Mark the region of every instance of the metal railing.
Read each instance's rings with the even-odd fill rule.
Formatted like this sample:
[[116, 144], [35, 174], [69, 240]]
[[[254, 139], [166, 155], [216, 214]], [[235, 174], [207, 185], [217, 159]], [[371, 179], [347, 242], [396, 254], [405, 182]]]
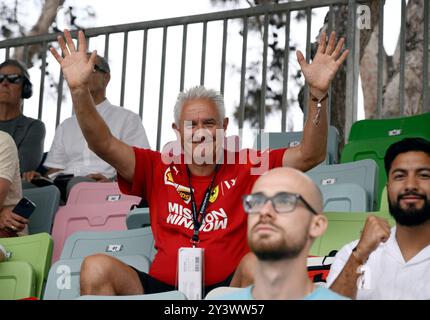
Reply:
[[[231, 85], [230, 80], [226, 75], [227, 53], [229, 42], [229, 21], [238, 20], [242, 22], [241, 36], [242, 40], [242, 51], [236, 53], [240, 58], [240, 82], [238, 94], [239, 112], [238, 129], [244, 128], [246, 88], [246, 72], [250, 34], [249, 29], [249, 21], [255, 17], [263, 17], [262, 37], [263, 41], [261, 77], [261, 95], [259, 103], [259, 128], [264, 130], [266, 115], [266, 97], [268, 52], [269, 20], [273, 14], [282, 14], [285, 19], [285, 52], [283, 66], [281, 124], [281, 131], [286, 131], [286, 124], [288, 104], [287, 96], [289, 85], [289, 54], [292, 13], [299, 10], [306, 12], [306, 58], [309, 62], [311, 51], [311, 34], [312, 10], [326, 6], [329, 10], [328, 20], [329, 30], [333, 30], [334, 7], [338, 5], [348, 5], [347, 47], [351, 50], [346, 66], [346, 115], [345, 130], [347, 134], [352, 124], [357, 118], [357, 104], [359, 64], [359, 33], [356, 27], [356, 10], [359, 0], [308, 0], [274, 5], [259, 6], [251, 8], [174, 18], [85, 29], [85, 33], [91, 44], [93, 38], [104, 36], [104, 55], [107, 59], [110, 54], [110, 40], [114, 34], [123, 34], [121, 79], [119, 105], [124, 105], [128, 62], [127, 57], [130, 49], [129, 34], [135, 31], [143, 32], [143, 39], [141, 56], [140, 85], [138, 112], [141, 117], [150, 117], [153, 113], [144, 105], [147, 96], [158, 95], [156, 149], [160, 150], [165, 95], [167, 40], [169, 31], [174, 27], [182, 27], [182, 44], [180, 50], [180, 66], [179, 91], [183, 91], [185, 84], [187, 57], [187, 49], [189, 45], [189, 27], [202, 24], [202, 41], [199, 50], [201, 55], [200, 68], [200, 84], [204, 85], [207, 78], [216, 76], [207, 69], [208, 23], [222, 22], [221, 61], [218, 71], [220, 75], [219, 90], [224, 93], [226, 86]], [[56, 41], [56, 33], [46, 35], [5, 40], [0, 42], [0, 52], [5, 49], [5, 56], [9, 57], [13, 48], [23, 46], [26, 54], [30, 45], [37, 44], [42, 45], [38, 113], [38, 118], [41, 119], [44, 108], [45, 77], [48, 46]], [[159, 92], [146, 92], [145, 87], [148, 76], [148, 33], [155, 29], [162, 29], [161, 58], [159, 73]], [[381, 30], [378, 43], [379, 47], [377, 79], [377, 111], [381, 114], [383, 91], [383, 34]], [[405, 50], [405, 15], [406, 1], [402, 0], [401, 66], [399, 96], [401, 107], [404, 100], [405, 72], [404, 64]], [[424, 50], [424, 63], [423, 96], [424, 106], [428, 111], [428, 50]], [[64, 80], [61, 72], [59, 76], [55, 127], [60, 121]], [[384, 1], [379, 1], [379, 26], [382, 31], [384, 13]], [[428, 30], [429, 19], [428, 14], [428, 1], [425, 1], [425, 30]], [[424, 46], [428, 48], [428, 32], [424, 32]], [[305, 91], [305, 105], [308, 96]], [[113, 73], [112, 77], [119, 76]], [[76, 32], [71, 33], [76, 37]]]

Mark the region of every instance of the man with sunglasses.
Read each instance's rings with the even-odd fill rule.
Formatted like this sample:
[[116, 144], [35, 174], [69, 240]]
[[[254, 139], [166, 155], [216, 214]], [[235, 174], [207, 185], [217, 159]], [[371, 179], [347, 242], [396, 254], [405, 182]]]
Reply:
[[[78, 123], [76, 115], [71, 116], [73, 117], [67, 119], [57, 128], [53, 142], [44, 164], [47, 169], [46, 177], [59, 171], [63, 174], [64, 179], [57, 179], [56, 184], [61, 188], [63, 200], [66, 200], [68, 194], [71, 188], [77, 183], [85, 181], [109, 182], [114, 180], [116, 175], [115, 169], [89, 149]], [[111, 131], [115, 137], [128, 144], [144, 148], [150, 148], [146, 133], [142, 124], [142, 121], [138, 115], [124, 108], [112, 105], [106, 97], [106, 90], [111, 77], [109, 65], [105, 59], [98, 55], [88, 83], [89, 90], [97, 111], [108, 125]], [[36, 172], [29, 172], [24, 175], [24, 179], [28, 182], [38, 183], [32, 179], [38, 179], [41, 175]]]
[[252, 193], [243, 196], [243, 207], [248, 216], [248, 244], [252, 252], [255, 271], [253, 285], [241, 289], [226, 295], [218, 296], [217, 299], [236, 300], [292, 300], [304, 299], [309, 300], [336, 300], [345, 298], [324, 287], [313, 285], [307, 274], [307, 259], [311, 247], [315, 239], [323, 235], [327, 227], [327, 218], [322, 214], [323, 204], [321, 192], [312, 180], [300, 171], [290, 168], [276, 168], [259, 177], [252, 188]]
[[30, 77], [25, 66], [19, 61], [12, 59], [6, 59], [0, 66], [0, 130], [6, 132], [11, 135], [17, 147], [18, 151], [20, 170], [21, 173], [37, 169], [41, 163], [44, 149], [45, 127], [42, 121], [27, 117], [22, 114], [23, 110], [24, 99], [29, 99], [32, 95], [32, 84], [30, 81]]

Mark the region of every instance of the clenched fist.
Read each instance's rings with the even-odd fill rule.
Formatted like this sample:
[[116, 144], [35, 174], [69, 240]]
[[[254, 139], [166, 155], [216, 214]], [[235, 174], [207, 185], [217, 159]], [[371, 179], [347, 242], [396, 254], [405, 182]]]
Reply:
[[387, 241], [390, 235], [391, 229], [388, 221], [382, 218], [373, 215], [369, 215], [367, 219], [358, 244], [356, 248], [356, 252], [362, 260], [362, 261], [366, 261], [372, 252], [378, 247], [380, 243]]

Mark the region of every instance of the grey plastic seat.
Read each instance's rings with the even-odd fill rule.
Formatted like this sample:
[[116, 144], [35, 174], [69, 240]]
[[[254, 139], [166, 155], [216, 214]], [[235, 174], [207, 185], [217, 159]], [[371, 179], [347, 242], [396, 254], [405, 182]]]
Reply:
[[23, 195], [32, 201], [36, 204], [36, 208], [30, 218], [29, 227], [29, 234], [43, 233], [41, 232], [51, 233], [52, 226], [54, 218], [59, 206], [60, 200], [60, 192], [55, 185], [45, 186], [45, 187], [25, 189], [23, 191]]
[[360, 186], [355, 184], [336, 184], [332, 185], [319, 186], [323, 196], [323, 208], [324, 212], [368, 212], [367, 205], [368, 204], [366, 191]]
[[77, 300], [187, 300], [185, 295], [182, 292], [175, 290], [171, 291], [152, 294], [137, 295], [117, 296], [103, 296], [87, 295], [78, 297]]
[[68, 237], [61, 253], [60, 260], [69, 259], [83, 258], [90, 255], [98, 253], [103, 253], [118, 257], [122, 256], [137, 255], [142, 255], [147, 257], [151, 262], [155, 255], [156, 251], [154, 247], [154, 241], [151, 228], [147, 227], [138, 229], [117, 231], [99, 232], [90, 231], [82, 232], [77, 232]]
[[132, 210], [128, 213], [126, 217], [126, 221], [127, 229], [135, 229], [150, 226], [150, 217], [149, 210], [148, 206], [143, 208], [136, 208]]
[[367, 197], [367, 210], [363, 211], [372, 211], [377, 209], [378, 179], [378, 164], [374, 160], [368, 159], [348, 163], [329, 165], [321, 165], [305, 173], [319, 186], [342, 184], [347, 183], [351, 183], [359, 185], [366, 191]]
[[[70, 259], [60, 260], [51, 266], [48, 276], [43, 299], [46, 300], [69, 300], [78, 298], [80, 295], [80, 272], [82, 263], [84, 259], [82, 257], [77, 259]], [[118, 256], [117, 258], [123, 262], [135, 268], [140, 271], [147, 272], [149, 271], [150, 262], [146, 257], [138, 255], [134, 255], [132, 256]]]
[[[257, 135], [256, 139], [254, 142], [254, 148], [260, 150], [264, 150], [268, 148], [275, 149], [290, 147], [298, 145], [302, 141], [303, 132], [302, 131], [298, 132], [266, 132]], [[339, 148], [339, 134], [338, 130], [334, 126], [330, 126], [328, 131], [327, 150], [327, 154], [325, 162], [327, 164], [334, 164], [339, 162], [338, 150]]]

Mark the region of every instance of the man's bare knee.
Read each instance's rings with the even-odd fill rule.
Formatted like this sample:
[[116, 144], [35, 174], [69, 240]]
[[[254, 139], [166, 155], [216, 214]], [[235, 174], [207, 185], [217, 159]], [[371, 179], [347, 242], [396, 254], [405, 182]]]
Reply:
[[101, 289], [107, 294], [109, 293], [105, 291], [110, 287], [113, 291], [113, 283], [111, 283], [113, 270], [113, 262], [112, 264], [114, 258], [104, 254], [96, 254], [85, 258], [81, 266], [80, 279], [81, 290], [81, 294], [101, 294]]
[[80, 280], [81, 290], [81, 295], [91, 294], [94, 295], [124, 295], [143, 294], [143, 288], [138, 275], [132, 268], [116, 258], [105, 254], [97, 254], [85, 258], [81, 267], [81, 276]]

